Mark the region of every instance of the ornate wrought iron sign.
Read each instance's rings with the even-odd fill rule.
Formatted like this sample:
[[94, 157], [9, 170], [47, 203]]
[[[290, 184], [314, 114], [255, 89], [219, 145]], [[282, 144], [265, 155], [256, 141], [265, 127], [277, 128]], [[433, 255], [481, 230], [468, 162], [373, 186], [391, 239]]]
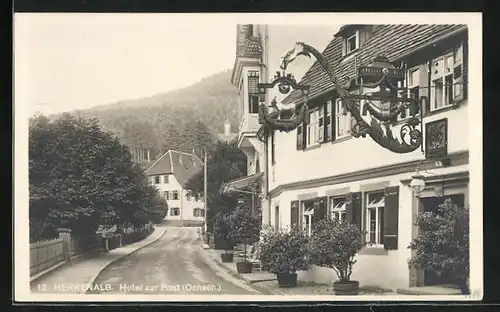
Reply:
[[447, 156], [448, 136], [448, 132], [447, 125], [448, 127], [447, 117], [436, 121], [426, 123], [425, 128], [426, 133], [425, 148], [425, 158], [430, 159], [441, 158]]
[[273, 81], [269, 83], [262, 83], [258, 84], [259, 93], [264, 96], [268, 89], [274, 89], [277, 85], [279, 93], [286, 95], [296, 90], [300, 90], [304, 98], [304, 103], [297, 111], [296, 106], [294, 106], [288, 109], [279, 109], [275, 98], [269, 106], [260, 103], [259, 110], [259, 123], [263, 125], [258, 133], [258, 137], [264, 141], [267, 136], [274, 130], [289, 132], [297, 128], [302, 123], [307, 121], [308, 112], [307, 99], [309, 88], [309, 86], [301, 85], [297, 83], [293, 75], [278, 71], [274, 77]]
[[[282, 60], [281, 66], [283, 70], [300, 55], [308, 57], [313, 55], [328, 75], [342, 103], [345, 112], [349, 112], [355, 120], [352, 130], [353, 137], [370, 137], [381, 146], [396, 153], [407, 153], [412, 152], [419, 148], [423, 148], [422, 143], [422, 124], [418, 114], [421, 110], [423, 99], [416, 99], [406, 87], [398, 87], [398, 82], [403, 82], [406, 76], [406, 70], [402, 68], [396, 68], [384, 57], [377, 57], [370, 66], [358, 67], [358, 78], [355, 82], [359, 88], [359, 95], [352, 94], [340, 84], [331, 65], [320, 52], [305, 43], [299, 42], [294, 48], [288, 52]], [[399, 117], [405, 122], [400, 129], [399, 138], [395, 137], [391, 128]], [[368, 112], [371, 120], [366, 120]], [[410, 116], [405, 116], [408, 110]], [[370, 90], [374, 92], [365, 92]]]

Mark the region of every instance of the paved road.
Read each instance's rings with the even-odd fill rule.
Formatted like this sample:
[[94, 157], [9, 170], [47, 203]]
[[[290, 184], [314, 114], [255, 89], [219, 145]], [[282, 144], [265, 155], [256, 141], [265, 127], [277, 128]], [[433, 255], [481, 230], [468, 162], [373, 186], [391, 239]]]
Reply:
[[227, 294], [252, 294], [253, 289], [243, 282], [236, 279], [217, 267], [207, 264], [210, 260], [201, 248], [195, 228], [183, 227], [169, 227], [166, 234], [158, 241], [129, 255], [109, 266], [103, 270], [95, 282], [102, 289], [93, 291], [92, 293], [101, 293], [124, 294], [128, 293], [139, 294], [196, 294], [200, 295]]

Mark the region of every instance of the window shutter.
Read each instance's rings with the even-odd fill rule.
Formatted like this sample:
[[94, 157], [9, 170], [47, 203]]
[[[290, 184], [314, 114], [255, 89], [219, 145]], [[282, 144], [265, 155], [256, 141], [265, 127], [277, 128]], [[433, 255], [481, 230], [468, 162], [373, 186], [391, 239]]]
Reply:
[[297, 140], [296, 138], [297, 144], [297, 150], [303, 150], [304, 148], [305, 143], [304, 141], [303, 130], [305, 129], [304, 124], [302, 124], [297, 127]]
[[362, 209], [361, 192], [353, 192], [346, 195], [346, 221], [355, 225], [362, 231]]
[[420, 98], [425, 97], [425, 99], [423, 103], [424, 104], [422, 108], [422, 116], [425, 116], [429, 111], [430, 113], [430, 94], [429, 90], [430, 84], [430, 63], [427, 63], [420, 65], [419, 70], [419, 94]]
[[299, 201], [291, 201], [291, 216], [290, 214], [291, 220], [291, 226], [294, 227], [298, 226], [299, 224]]
[[328, 116], [328, 108], [329, 104], [328, 102], [323, 105], [324, 126], [323, 127], [323, 138], [322, 142], [326, 142], [330, 140], [329, 126], [331, 123], [331, 116]]
[[327, 214], [327, 197], [322, 197], [315, 200], [316, 207], [315, 208], [313, 218], [315, 222], [316, 222], [325, 218], [326, 218]]
[[319, 108], [318, 113], [318, 142], [320, 142], [320, 143], [324, 141], [324, 135], [325, 123], [324, 125], [325, 115], [324, 107], [322, 104]]
[[465, 83], [466, 83], [466, 68], [467, 70], [466, 55], [467, 55], [466, 50], [467, 45], [461, 42], [461, 50], [458, 46], [455, 51], [454, 58], [453, 71], [454, 97], [454, 101], [457, 102], [464, 100], [466, 97], [466, 91], [467, 87]]
[[332, 143], [335, 141], [336, 137], [336, 112], [335, 101], [333, 100], [330, 101], [331, 109], [331, 141]]
[[384, 222], [384, 248], [387, 250], [396, 250], [398, 243], [398, 221], [399, 199], [399, 186], [394, 187], [389, 187], [385, 188], [385, 195]]

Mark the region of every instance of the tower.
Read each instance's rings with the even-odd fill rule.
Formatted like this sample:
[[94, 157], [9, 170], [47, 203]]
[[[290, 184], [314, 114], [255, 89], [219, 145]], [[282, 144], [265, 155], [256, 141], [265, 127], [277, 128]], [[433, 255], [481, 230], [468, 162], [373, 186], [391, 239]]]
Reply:
[[227, 115], [226, 118], [224, 125], [224, 135], [226, 136], [230, 136], [231, 134], [231, 125], [229, 121]]

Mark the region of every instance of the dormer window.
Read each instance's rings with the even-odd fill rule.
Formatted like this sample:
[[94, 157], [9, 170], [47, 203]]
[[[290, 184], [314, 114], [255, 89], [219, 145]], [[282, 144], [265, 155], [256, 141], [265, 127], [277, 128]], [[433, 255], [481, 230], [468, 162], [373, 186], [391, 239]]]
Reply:
[[350, 54], [358, 49], [359, 49], [359, 30], [357, 30], [350, 36], [345, 38], [344, 41], [344, 45], [345, 49], [344, 50], [344, 55], [346, 55]]

